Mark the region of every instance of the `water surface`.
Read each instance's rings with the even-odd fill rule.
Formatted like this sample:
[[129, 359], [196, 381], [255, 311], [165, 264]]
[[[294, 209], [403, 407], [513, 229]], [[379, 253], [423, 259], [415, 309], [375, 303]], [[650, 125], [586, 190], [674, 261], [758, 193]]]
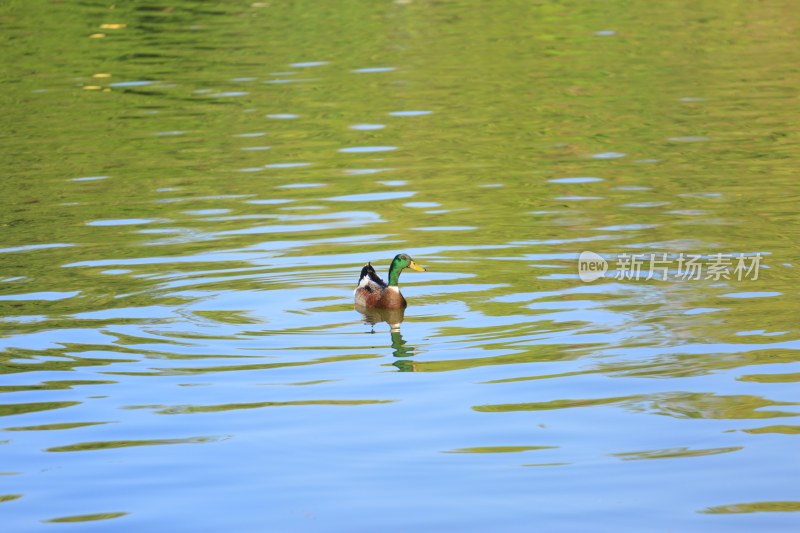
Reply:
[[[680, 0], [654, 4], [365, 2], [107, 4], [13, 3], [0, 8], [4, 39], [2, 73], [4, 194], [0, 196], [0, 512], [9, 531], [42, 531], [76, 522], [82, 531], [169, 529], [176, 531], [411, 531], [712, 531], [794, 530], [797, 524], [800, 349], [798, 285], [797, 87], [800, 82], [796, 8], [786, 0], [701, 5]], [[360, 315], [351, 305], [359, 268], [370, 260], [383, 275], [396, 252], [407, 252], [429, 270], [402, 274], [401, 285], [410, 305], [404, 315]], [[667, 262], [658, 275], [624, 276], [619, 254], [653, 254]], [[578, 277], [578, 255], [591, 250], [610, 264], [605, 276], [587, 284]], [[705, 269], [699, 279], [679, 279], [678, 258], [693, 254]], [[758, 274], [735, 275], [738, 258], [750, 265], [759, 256]], [[723, 275], [709, 270], [716, 259], [729, 259]]]

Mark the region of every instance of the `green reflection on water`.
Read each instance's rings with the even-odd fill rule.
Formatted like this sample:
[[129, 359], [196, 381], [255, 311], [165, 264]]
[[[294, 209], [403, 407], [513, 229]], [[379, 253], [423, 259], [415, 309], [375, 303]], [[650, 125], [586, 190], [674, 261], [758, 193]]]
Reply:
[[558, 448], [555, 446], [487, 446], [483, 447], [461, 448], [445, 452], [446, 453], [512, 453], [550, 449]]
[[597, 406], [612, 404], [620, 404], [634, 411], [647, 411], [676, 418], [721, 419], [750, 419], [800, 416], [800, 413], [788, 411], [761, 411], [762, 407], [800, 405], [798, 402], [774, 402], [757, 396], [739, 395], [724, 396], [706, 393], [688, 393], [676, 392], [663, 394], [626, 396], [577, 400], [556, 400], [541, 402], [502, 404], [492, 404], [473, 406], [473, 410], [480, 412], [502, 412], [555, 410]]
[[800, 413], [790, 411], [760, 410], [766, 407], [800, 405], [798, 402], [776, 402], [761, 397], [748, 395], [720, 395], [704, 393], [675, 393], [656, 396], [652, 404], [653, 413], [679, 418], [718, 419], [751, 419], [789, 417], [800, 416]]
[[11, 416], [42, 411], [58, 409], [79, 405], [82, 402], [74, 401], [62, 401], [60, 402], [41, 402], [18, 404], [0, 404], [0, 416]]
[[298, 361], [274, 363], [265, 363], [242, 365], [213, 366], [200, 368], [160, 369], [151, 371], [131, 372], [103, 372], [104, 374], [117, 375], [140, 376], [175, 375], [188, 375], [203, 374], [221, 372], [233, 372], [263, 370], [323, 364], [335, 362], [354, 361], [359, 360], [375, 358], [379, 356], [371, 355], [352, 354], [350, 355], [326, 357], [305, 361]]
[[409, 357], [415, 355], [415, 350], [413, 346], [408, 346], [399, 330], [390, 332], [392, 353], [394, 357]]
[[38, 390], [69, 390], [76, 386], [91, 385], [109, 385], [118, 383], [114, 381], [102, 380], [61, 380], [57, 381], [46, 381], [36, 385], [8, 385], [0, 386], [0, 393], [7, 392], [33, 391]]
[[747, 513], [770, 512], [800, 512], [800, 501], [766, 501], [762, 502], [758, 502], [734, 504], [710, 507], [699, 512], [713, 514], [734, 514]]
[[0, 503], [2, 503], [11, 501], [16, 500], [22, 497], [24, 495], [20, 494], [3, 494], [5, 495], [0, 495]]
[[[530, 348], [522, 352], [514, 349], [512, 354], [483, 357], [473, 357], [460, 359], [413, 361], [414, 372], [444, 372], [476, 368], [484, 366], [505, 365], [512, 365], [526, 363], [544, 362], [573, 359], [579, 357], [581, 353], [585, 353], [584, 349], [575, 349], [568, 351], [556, 351], [551, 347], [542, 347]], [[403, 360], [392, 363], [396, 365], [404, 364]], [[503, 348], [502, 343], [498, 343], [497, 349]]]
[[204, 413], [248, 409], [257, 409], [267, 407], [309, 406], [313, 405], [330, 406], [345, 406], [368, 405], [391, 403], [396, 400], [300, 400], [296, 401], [258, 402], [249, 403], [197, 406], [188, 405], [184, 406], [173, 406], [160, 409], [154, 412], [161, 414], [183, 414]]
[[86, 522], [113, 519], [128, 515], [130, 513], [124, 512], [111, 512], [109, 513], [100, 513], [76, 515], [61, 517], [45, 520], [42, 522], [53, 523], [69, 523]]
[[739, 379], [742, 381], [750, 381], [764, 383], [793, 383], [800, 382], [800, 373], [784, 373], [780, 374], [753, 374], [741, 376]]
[[755, 434], [774, 433], [778, 434], [795, 435], [800, 434], [800, 426], [792, 425], [773, 425], [769, 426], [740, 430], [746, 433]]
[[[82, 367], [103, 366], [125, 361], [120, 359], [81, 358], [63, 354], [68, 347], [60, 350], [56, 349], [36, 351], [21, 349], [8, 349], [0, 357], [0, 374], [12, 374], [24, 372], [47, 371], [67, 371]], [[36, 356], [49, 355], [65, 359], [61, 360], [36, 361]], [[54, 387], [59, 387], [59, 381], [51, 382]], [[29, 359], [33, 362], [20, 362], [19, 359]], [[82, 383], [87, 384], [98, 383], [96, 380]], [[70, 382], [66, 381], [66, 388], [71, 387]], [[78, 381], [72, 384], [82, 384]]]
[[86, 442], [48, 448], [44, 451], [51, 452], [63, 452], [94, 451], [132, 447], [170, 445], [175, 444], [194, 444], [215, 442], [229, 438], [225, 436], [204, 436], [197, 437], [170, 439], [125, 440]]
[[593, 406], [625, 402], [640, 397], [632, 396], [627, 396], [623, 397], [616, 397], [581, 400], [556, 400], [545, 402], [537, 402], [506, 404], [484, 405], [474, 406], [473, 409], [479, 412], [499, 412], [530, 411], [564, 409]]
[[43, 431], [58, 430], [71, 429], [111, 423], [109, 422], [75, 422], [73, 423], [57, 423], [33, 426], [29, 426], [9, 427], [3, 429], [6, 431]]
[[610, 454], [613, 456], [625, 460], [669, 459], [678, 458], [696, 457], [734, 452], [744, 449], [744, 447], [725, 447], [721, 448], [698, 449], [678, 448], [618, 453]]

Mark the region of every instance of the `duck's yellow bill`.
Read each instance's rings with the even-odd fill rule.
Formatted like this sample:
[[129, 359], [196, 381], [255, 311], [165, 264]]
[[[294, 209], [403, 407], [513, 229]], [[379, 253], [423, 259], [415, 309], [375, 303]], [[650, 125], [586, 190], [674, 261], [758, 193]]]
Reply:
[[410, 268], [416, 271], [421, 272], [425, 272], [426, 270], [415, 262], [416, 261], [411, 261], [408, 266]]

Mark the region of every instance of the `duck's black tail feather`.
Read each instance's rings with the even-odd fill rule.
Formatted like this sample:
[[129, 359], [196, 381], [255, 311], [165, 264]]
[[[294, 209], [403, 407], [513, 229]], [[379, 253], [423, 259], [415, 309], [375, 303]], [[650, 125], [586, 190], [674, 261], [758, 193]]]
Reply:
[[363, 279], [367, 277], [372, 281], [380, 285], [384, 284], [383, 280], [379, 277], [370, 262], [362, 268], [361, 273], [359, 277], [358, 284], [360, 284]]

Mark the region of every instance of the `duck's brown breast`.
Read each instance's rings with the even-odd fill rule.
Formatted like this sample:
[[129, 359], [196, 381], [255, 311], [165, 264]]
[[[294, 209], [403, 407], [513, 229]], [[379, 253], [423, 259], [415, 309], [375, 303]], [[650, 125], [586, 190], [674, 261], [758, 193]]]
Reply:
[[378, 307], [389, 309], [401, 309], [407, 307], [407, 302], [397, 287], [389, 287], [384, 290], [378, 303], [379, 303]]

